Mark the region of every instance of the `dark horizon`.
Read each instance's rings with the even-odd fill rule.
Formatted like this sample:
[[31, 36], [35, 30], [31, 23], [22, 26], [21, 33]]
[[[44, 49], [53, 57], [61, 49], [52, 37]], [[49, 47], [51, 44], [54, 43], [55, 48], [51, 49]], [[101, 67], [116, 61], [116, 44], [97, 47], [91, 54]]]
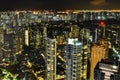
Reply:
[[0, 10], [2, 11], [17, 10], [91, 10], [102, 9], [109, 10], [116, 9], [116, 10], [120, 9], [120, 0], [75, 0], [77, 1], [71, 0], [72, 1], [68, 0], [29, 0], [31, 1], [26, 0], [22, 1], [24, 0], [11, 0], [13, 1], [7, 0], [2, 0], [0, 3]]

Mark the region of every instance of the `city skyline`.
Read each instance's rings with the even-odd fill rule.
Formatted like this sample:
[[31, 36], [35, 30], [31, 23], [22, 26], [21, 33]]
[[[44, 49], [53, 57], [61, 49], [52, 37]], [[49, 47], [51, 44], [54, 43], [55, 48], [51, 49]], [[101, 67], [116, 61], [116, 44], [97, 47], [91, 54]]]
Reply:
[[[120, 10], [65, 10], [61, 11], [51, 10], [21, 10], [17, 9], [16, 11], [0, 11], [0, 67], [0, 80], [94, 80], [120, 80]], [[93, 0], [92, 4], [96, 4]], [[103, 1], [98, 3], [103, 3]]]

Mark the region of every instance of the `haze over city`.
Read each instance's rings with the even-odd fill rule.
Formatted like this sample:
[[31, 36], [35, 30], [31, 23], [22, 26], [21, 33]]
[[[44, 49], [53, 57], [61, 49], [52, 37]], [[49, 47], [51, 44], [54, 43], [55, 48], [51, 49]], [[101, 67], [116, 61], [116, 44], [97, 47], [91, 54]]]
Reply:
[[27, 9], [32, 10], [40, 10], [38, 9], [46, 10], [67, 10], [65, 9], [69, 10], [67, 9], [71, 10], [70, 9], [74, 10], [75, 9], [79, 10], [83, 9], [81, 10], [86, 9], [86, 10], [91, 9], [120, 9], [120, 5], [118, 4], [120, 4], [120, 0], [1, 0], [0, 5], [0, 10], [29, 10]]

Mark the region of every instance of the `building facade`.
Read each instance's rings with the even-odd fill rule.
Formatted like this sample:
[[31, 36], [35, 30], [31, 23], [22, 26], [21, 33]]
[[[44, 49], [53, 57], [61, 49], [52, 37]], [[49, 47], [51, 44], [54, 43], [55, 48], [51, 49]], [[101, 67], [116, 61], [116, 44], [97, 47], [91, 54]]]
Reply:
[[56, 80], [56, 61], [57, 63], [56, 54], [57, 56], [56, 52], [57, 48], [56, 43], [57, 43], [56, 39], [45, 38], [47, 39], [45, 39], [46, 47], [46, 79], [44, 80]]
[[108, 56], [108, 44], [106, 44], [106, 41], [100, 41], [100, 45], [93, 44], [95, 45], [92, 46], [91, 53], [91, 62], [90, 75], [90, 80], [93, 80], [94, 76], [94, 70], [98, 62], [99, 62], [103, 59], [106, 59]]
[[81, 79], [82, 67], [82, 54], [81, 56], [82, 50], [82, 43], [77, 41], [79, 40], [78, 39], [74, 39], [70, 38], [72, 39], [68, 39], [68, 43], [67, 43], [65, 48], [66, 52], [66, 80], [80, 80]]

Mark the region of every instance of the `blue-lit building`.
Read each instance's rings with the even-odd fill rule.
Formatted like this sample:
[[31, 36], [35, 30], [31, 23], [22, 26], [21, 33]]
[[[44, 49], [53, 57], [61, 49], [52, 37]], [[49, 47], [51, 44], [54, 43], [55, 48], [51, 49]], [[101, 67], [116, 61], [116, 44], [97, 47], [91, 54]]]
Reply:
[[82, 74], [82, 43], [78, 41], [77, 37], [76, 39], [71, 38], [70, 40], [69, 38], [65, 48], [66, 52], [66, 80], [80, 80], [81, 78], [81, 74], [82, 76], [81, 72]]

